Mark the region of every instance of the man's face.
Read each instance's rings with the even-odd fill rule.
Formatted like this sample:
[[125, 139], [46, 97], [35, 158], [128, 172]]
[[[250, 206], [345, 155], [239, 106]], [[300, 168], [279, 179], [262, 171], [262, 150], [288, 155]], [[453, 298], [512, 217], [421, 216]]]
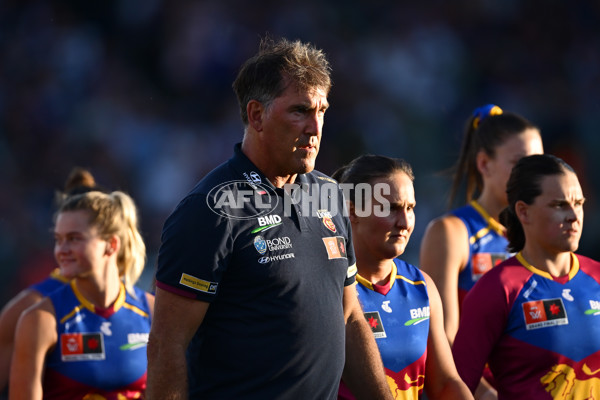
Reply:
[[298, 89], [296, 85], [292, 84], [266, 108], [263, 118], [263, 144], [266, 148], [272, 166], [272, 170], [278, 176], [308, 173], [313, 170], [319, 149], [325, 112], [329, 105], [327, 101], [327, 91], [322, 88]]

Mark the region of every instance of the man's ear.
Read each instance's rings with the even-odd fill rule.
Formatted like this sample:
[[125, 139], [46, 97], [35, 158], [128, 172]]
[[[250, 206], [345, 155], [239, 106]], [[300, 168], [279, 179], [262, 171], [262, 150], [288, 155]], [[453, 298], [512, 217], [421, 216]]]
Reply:
[[248, 117], [248, 123], [254, 130], [258, 132], [262, 131], [263, 127], [263, 119], [265, 111], [265, 108], [262, 103], [256, 100], [250, 100], [247, 105], [246, 109]]

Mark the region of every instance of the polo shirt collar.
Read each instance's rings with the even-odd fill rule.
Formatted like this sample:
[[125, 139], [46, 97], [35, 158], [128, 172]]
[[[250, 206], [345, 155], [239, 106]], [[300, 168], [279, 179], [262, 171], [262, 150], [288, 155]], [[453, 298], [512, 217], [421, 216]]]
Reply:
[[243, 152], [241, 148], [241, 142], [234, 145], [234, 154], [230, 161], [231, 166], [239, 175], [239, 179], [248, 181], [251, 184], [263, 184], [275, 189], [275, 188], [272, 184], [266, 177], [250, 160]]

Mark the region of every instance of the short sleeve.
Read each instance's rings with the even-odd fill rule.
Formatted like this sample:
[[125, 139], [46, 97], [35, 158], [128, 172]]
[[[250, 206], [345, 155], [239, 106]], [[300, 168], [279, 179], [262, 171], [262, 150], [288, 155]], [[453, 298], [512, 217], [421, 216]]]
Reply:
[[346, 244], [347, 248], [348, 270], [347, 269], [346, 279], [343, 286], [348, 286], [355, 283], [357, 271], [356, 260], [353, 244], [351, 225], [350, 221], [348, 217], [344, 217], [345, 223], [346, 221], [347, 240]]
[[207, 205], [206, 196], [199, 194], [193, 194], [185, 198], [167, 219], [163, 228], [156, 275], [157, 287], [184, 296], [209, 302], [213, 300], [218, 291], [218, 286], [230, 258], [230, 252], [233, 247], [229, 221], [213, 212]]
[[452, 347], [453, 354], [457, 369], [461, 377], [471, 390], [475, 390], [481, 378], [486, 363], [495, 345], [504, 331], [509, 312], [509, 305], [499, 277], [498, 270], [494, 269], [483, 276], [466, 295], [462, 307], [459, 328]]

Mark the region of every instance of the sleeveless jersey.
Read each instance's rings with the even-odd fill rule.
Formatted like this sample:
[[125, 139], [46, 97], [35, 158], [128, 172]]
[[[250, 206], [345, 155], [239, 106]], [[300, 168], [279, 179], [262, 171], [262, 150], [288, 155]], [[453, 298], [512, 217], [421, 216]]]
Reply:
[[572, 268], [567, 276], [556, 278], [530, 265], [519, 253], [485, 275], [469, 293], [465, 299], [461, 324], [453, 346], [453, 351], [459, 373], [472, 390], [476, 387], [484, 364], [488, 362], [497, 384], [499, 399], [577, 399], [600, 398], [600, 263], [579, 255], [572, 254]]
[[[395, 398], [417, 398], [423, 391], [425, 376], [425, 365], [427, 353], [427, 342], [429, 331], [429, 299], [424, 276], [418, 268], [399, 259], [394, 259], [394, 266], [391, 273], [389, 292], [384, 295], [374, 290], [372, 283], [357, 274], [357, 285], [358, 297], [363, 307], [365, 317], [370, 325], [375, 336], [385, 369], [388, 383]], [[338, 399], [354, 399], [348, 390], [342, 383]]]
[[73, 282], [56, 291], [49, 296], [54, 306], [57, 323], [58, 341], [54, 349], [47, 357], [43, 385], [44, 399], [89, 399], [106, 400], [136, 399], [141, 398], [145, 390], [147, 365], [146, 348], [150, 326], [150, 311], [145, 292], [135, 287], [136, 298], [131, 297], [122, 284], [120, 293], [114, 304], [109, 309], [99, 309], [83, 297]]
[[501, 224], [494, 219], [473, 199], [470, 204], [457, 209], [450, 213], [459, 218], [465, 225], [467, 229], [469, 238], [469, 257], [468, 262], [464, 269], [459, 273], [458, 287], [459, 293], [459, 304], [461, 304], [466, 294], [483, 274], [491, 269], [510, 256], [507, 250], [508, 242], [504, 235], [505, 229]]
[[44, 296], [48, 296], [49, 294], [62, 287], [70, 281], [62, 276], [60, 272], [59, 268], [55, 268], [50, 274], [47, 278], [42, 281], [32, 285], [28, 288], [37, 291]]

